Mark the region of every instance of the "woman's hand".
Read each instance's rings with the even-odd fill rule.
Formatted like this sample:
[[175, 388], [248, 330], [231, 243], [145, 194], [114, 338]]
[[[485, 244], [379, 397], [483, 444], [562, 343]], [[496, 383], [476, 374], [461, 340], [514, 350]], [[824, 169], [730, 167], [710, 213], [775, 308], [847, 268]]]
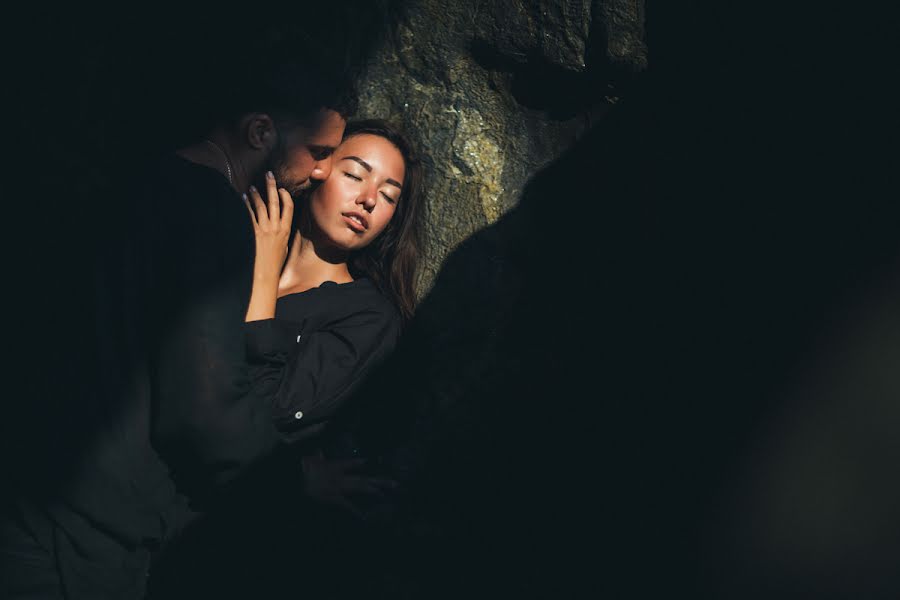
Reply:
[[278, 189], [272, 172], [266, 172], [267, 203], [264, 203], [257, 189], [251, 185], [249, 197], [244, 194], [244, 201], [249, 211], [254, 230], [256, 245], [256, 255], [254, 271], [254, 277], [279, 279], [288, 251], [288, 242], [291, 231], [294, 206], [291, 196], [283, 187]]
[[266, 172], [267, 204], [263, 201], [257, 189], [251, 186], [249, 196], [244, 194], [243, 199], [250, 215], [254, 231], [256, 252], [254, 264], [253, 283], [250, 302], [245, 320], [250, 321], [274, 318], [278, 284], [288, 251], [288, 241], [291, 233], [294, 205], [291, 197], [287, 190], [277, 187], [273, 174]]

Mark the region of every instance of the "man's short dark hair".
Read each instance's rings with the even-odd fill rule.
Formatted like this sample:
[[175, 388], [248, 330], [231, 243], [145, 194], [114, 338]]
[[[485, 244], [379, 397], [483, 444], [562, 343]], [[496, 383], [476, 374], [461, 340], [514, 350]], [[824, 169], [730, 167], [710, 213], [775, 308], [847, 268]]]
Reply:
[[343, 65], [322, 63], [313, 58], [309, 62], [297, 61], [289, 61], [273, 66], [270, 72], [265, 73], [258, 90], [259, 98], [250, 100], [247, 107], [254, 111], [285, 115], [302, 121], [324, 108], [334, 110], [347, 119], [355, 115], [358, 107], [358, 97], [353, 73]]
[[254, 57], [245, 56], [242, 70], [246, 75], [246, 81], [239, 89], [224, 92], [222, 109], [219, 115], [219, 122], [233, 121], [250, 112], [264, 112], [286, 123], [306, 123], [322, 109], [332, 109], [348, 120], [356, 113], [358, 106], [356, 82], [359, 72], [355, 65], [348, 64], [341, 53], [315, 43], [299, 34], [268, 45]]

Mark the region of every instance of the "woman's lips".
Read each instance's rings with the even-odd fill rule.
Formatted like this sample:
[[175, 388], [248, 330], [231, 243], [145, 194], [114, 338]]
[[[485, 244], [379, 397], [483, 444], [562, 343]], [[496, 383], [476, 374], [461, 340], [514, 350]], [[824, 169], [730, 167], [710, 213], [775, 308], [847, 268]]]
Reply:
[[358, 233], [363, 233], [367, 230], [366, 226], [361, 223], [350, 216], [344, 213], [342, 216], [349, 227], [353, 230]]

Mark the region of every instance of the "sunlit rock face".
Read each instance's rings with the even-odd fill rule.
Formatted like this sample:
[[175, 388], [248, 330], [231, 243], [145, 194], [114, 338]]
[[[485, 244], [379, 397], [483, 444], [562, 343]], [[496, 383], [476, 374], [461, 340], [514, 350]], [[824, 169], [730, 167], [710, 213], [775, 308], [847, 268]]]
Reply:
[[361, 85], [360, 116], [387, 118], [404, 126], [424, 153], [427, 173], [426, 258], [420, 292], [426, 292], [448, 253], [471, 234], [496, 221], [516, 203], [528, 178], [562, 152], [618, 99], [619, 84], [646, 66], [647, 53], [643, 38], [643, 0], [500, 0], [488, 2], [477, 0], [420, 0], [407, 3], [394, 34], [376, 51]]

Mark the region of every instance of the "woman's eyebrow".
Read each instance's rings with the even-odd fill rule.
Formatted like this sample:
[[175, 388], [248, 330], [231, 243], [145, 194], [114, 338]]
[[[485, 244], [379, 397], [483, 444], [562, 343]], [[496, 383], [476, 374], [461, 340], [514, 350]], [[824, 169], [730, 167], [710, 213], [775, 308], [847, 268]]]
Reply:
[[[339, 160], [351, 160], [356, 162], [366, 169], [368, 172], [372, 172], [372, 167], [367, 162], [360, 158], [356, 156], [344, 156]], [[389, 178], [384, 181], [402, 190], [402, 184], [395, 180], [390, 178]]]
[[368, 172], [372, 172], [372, 167], [366, 162], [360, 158], [355, 156], [346, 156], [340, 159], [343, 160], [348, 160], [346, 159], [352, 160], [356, 162], [366, 169]]

